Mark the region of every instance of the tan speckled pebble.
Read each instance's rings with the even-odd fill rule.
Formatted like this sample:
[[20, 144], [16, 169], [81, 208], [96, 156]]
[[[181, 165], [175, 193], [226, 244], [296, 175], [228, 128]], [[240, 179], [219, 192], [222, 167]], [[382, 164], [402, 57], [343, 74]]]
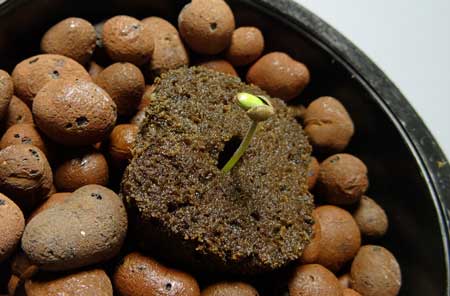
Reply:
[[106, 21], [103, 26], [102, 36], [103, 44], [109, 57], [116, 62], [129, 62], [139, 66], [149, 61], [152, 55], [154, 48], [154, 42], [152, 32], [148, 27], [143, 25], [139, 20], [129, 16], [121, 15], [110, 18]]
[[109, 140], [110, 145], [109, 148], [109, 152], [112, 161], [114, 165], [122, 166], [120, 164], [126, 164], [132, 157], [131, 151], [134, 145], [137, 136], [138, 130], [138, 126], [134, 124], [120, 124], [115, 127], [110, 135]]
[[215, 71], [220, 72], [234, 76], [239, 76], [234, 68], [228, 61], [219, 59], [217, 60], [212, 60], [199, 63], [198, 66], [202, 66]]
[[196, 280], [190, 275], [184, 272], [166, 267], [162, 265], [150, 258], [137, 253], [131, 253], [125, 257], [123, 261], [118, 267], [113, 277], [114, 287], [121, 296], [143, 296], [147, 295], [170, 296], [200, 296], [200, 290]]
[[342, 288], [340, 286], [339, 282], [333, 273], [321, 265], [315, 264], [308, 264], [297, 267], [289, 281], [289, 296], [343, 296]]
[[308, 68], [303, 64], [293, 59], [287, 54], [280, 52], [272, 52], [261, 57], [249, 70], [246, 77], [247, 82], [254, 84], [266, 91], [270, 95], [288, 101], [298, 96], [310, 82], [310, 74]]
[[13, 96], [9, 104], [5, 120], [5, 124], [6, 128], [8, 128], [16, 124], [24, 123], [33, 124], [33, 118], [32, 113], [29, 107], [21, 100], [15, 96]]
[[255, 288], [250, 285], [246, 283], [240, 282], [221, 282], [209, 286], [201, 292], [201, 296], [258, 296], [259, 294]]
[[326, 152], [339, 152], [345, 149], [349, 143], [354, 133], [354, 126], [353, 122], [344, 106], [339, 101], [332, 97], [321, 97], [311, 102], [303, 115], [305, 130], [309, 138], [310, 142], [317, 151]]
[[323, 198], [329, 203], [337, 205], [348, 205], [358, 202], [369, 186], [368, 173], [367, 168], [363, 162], [355, 156], [348, 154], [342, 153], [333, 155], [324, 160], [320, 165], [319, 174], [316, 185], [317, 196]]
[[176, 28], [166, 20], [158, 17], [147, 17], [140, 22], [149, 27], [153, 35], [155, 47], [149, 67], [153, 76], [157, 76], [171, 69], [175, 69], [179, 67], [189, 65], [189, 56]]
[[8, 73], [3, 70], [0, 69], [0, 121], [4, 121], [3, 120], [6, 116], [8, 109], [9, 104], [12, 98], [14, 90], [13, 83], [12, 79]]
[[316, 210], [313, 210], [312, 215], [314, 221], [312, 237], [310, 243], [306, 246], [300, 259], [300, 262], [304, 264], [313, 263], [315, 263], [318, 258], [320, 252], [321, 244], [321, 233], [320, 220], [316, 212]]
[[374, 200], [366, 196], [362, 196], [362, 197], [356, 209], [353, 213], [353, 216], [360, 229], [362, 235], [367, 238], [372, 239], [380, 238], [387, 232], [388, 226], [388, 218], [385, 212], [381, 206], [377, 204]]
[[41, 48], [42, 52], [52, 54], [58, 54], [69, 57], [84, 65], [89, 61], [94, 51], [96, 44], [96, 33], [92, 24], [82, 18], [71, 17], [61, 21], [50, 28], [44, 35], [41, 41]]
[[61, 191], [73, 191], [83, 186], [91, 184], [96, 184], [104, 186], [107, 186], [109, 178], [109, 171], [108, 164], [103, 154], [93, 149], [88, 151], [77, 151], [69, 156], [56, 168], [54, 180], [55, 186]]
[[115, 102], [117, 107], [118, 116], [129, 116], [134, 114], [137, 110], [145, 89], [145, 82], [143, 74], [138, 67], [130, 63], [115, 63], [102, 71], [95, 80], [96, 84], [105, 90]]
[[46, 210], [35, 216], [26, 226], [22, 239], [22, 248], [30, 260], [44, 270], [63, 271], [107, 261], [118, 254], [124, 241], [127, 230], [127, 217], [124, 205], [120, 197], [108, 188], [98, 185], [88, 185], [78, 189], [65, 201]]
[[39, 133], [33, 124], [15, 124], [8, 129], [4, 134], [0, 141], [0, 148], [3, 149], [10, 145], [21, 144], [31, 144], [37, 147], [41, 150], [47, 155], [47, 150], [46, 145], [44, 141]]
[[31, 106], [33, 99], [42, 87], [49, 82], [65, 78], [76, 78], [90, 81], [91, 79], [87, 71], [78, 63], [72, 59], [61, 55], [51, 54], [41, 54], [28, 58], [16, 65], [12, 73], [15, 94], [26, 103]]
[[361, 237], [359, 229], [351, 214], [345, 210], [335, 206], [327, 205], [316, 208], [314, 212], [316, 213], [321, 229], [320, 250], [316, 262], [336, 272], [347, 262], [354, 258], [361, 244]]
[[218, 54], [229, 46], [232, 34], [235, 28], [235, 21], [233, 13], [225, 1], [221, 0], [194, 0], [185, 6], [180, 13], [178, 19], [178, 26], [183, 39], [191, 49], [198, 53], [211, 55]]
[[113, 296], [113, 291], [111, 282], [107, 275], [103, 270], [96, 269], [89, 271], [83, 271], [68, 275], [64, 275], [60, 276], [56, 275], [52, 277], [39, 279], [39, 277], [25, 282], [25, 289], [27, 296], [54, 296], [58, 295], [71, 296]]
[[0, 264], [7, 258], [12, 254], [19, 242], [24, 229], [25, 223], [23, 214], [19, 207], [11, 200], [7, 197], [0, 193], [0, 225], [1, 229], [0, 242]]
[[93, 144], [100, 141], [109, 134], [113, 127], [117, 118], [116, 105], [107, 93], [94, 83], [81, 80], [61, 80], [50, 81], [39, 93], [34, 100], [33, 107], [33, 113], [37, 126], [51, 139], [61, 144], [77, 146]]
[[371, 245], [367, 245], [360, 248], [351, 266], [351, 285], [354, 290], [365, 296], [377, 296], [381, 295], [386, 296], [394, 296], [398, 295], [401, 286], [402, 278], [399, 264], [393, 254], [386, 249], [380, 246]]
[[27, 220], [28, 222], [34, 217], [40, 213], [54, 206], [62, 203], [66, 200], [71, 197], [71, 192], [59, 192], [51, 195], [50, 196], [47, 200], [31, 213]]
[[52, 172], [49, 164], [43, 152], [35, 146], [28, 144], [19, 144], [6, 147], [0, 151], [0, 192], [7, 194], [20, 206], [27, 209], [34, 206], [38, 202], [47, 196], [51, 189], [53, 180]]
[[261, 32], [258, 28], [252, 27], [240, 27], [233, 32], [230, 45], [226, 52], [226, 57], [228, 61], [235, 66], [241, 66], [249, 64], [257, 60], [261, 55], [264, 49], [264, 38]]
[[344, 289], [343, 290], [343, 296], [362, 296], [361, 294], [352, 289], [346, 288]]

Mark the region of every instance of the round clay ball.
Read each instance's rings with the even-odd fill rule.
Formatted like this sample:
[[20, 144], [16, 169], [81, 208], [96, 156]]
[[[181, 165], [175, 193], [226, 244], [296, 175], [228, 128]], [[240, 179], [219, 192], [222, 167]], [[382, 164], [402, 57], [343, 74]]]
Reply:
[[96, 46], [96, 33], [92, 24], [81, 18], [71, 17], [61, 21], [50, 28], [44, 35], [41, 41], [41, 48], [42, 52], [50, 54], [57, 54], [69, 57], [84, 65], [90, 60]]
[[316, 264], [308, 264], [297, 267], [294, 272], [288, 283], [289, 291], [289, 296], [301, 296], [305, 295], [312, 296], [342, 296], [342, 289], [340, 286], [339, 282], [334, 274], [323, 266]]
[[317, 194], [328, 202], [335, 205], [349, 205], [358, 202], [367, 189], [369, 184], [367, 173], [368, 173], [367, 168], [361, 160], [354, 156], [342, 153], [333, 155], [324, 160], [320, 165], [319, 175], [317, 180], [316, 187]]
[[149, 17], [140, 21], [146, 26], [148, 26], [153, 35], [154, 41], [154, 51], [149, 65], [149, 69], [153, 77], [159, 76], [169, 70], [189, 65], [189, 56], [176, 28], [166, 20], [158, 17]]
[[311, 102], [303, 115], [304, 129], [307, 134], [310, 141], [315, 150], [323, 152], [332, 152], [334, 153], [343, 151], [349, 143], [354, 133], [354, 125], [352, 119], [343, 105], [336, 99], [332, 97], [321, 97]]
[[105, 90], [115, 102], [117, 107], [117, 112], [119, 116], [129, 116], [134, 114], [137, 110], [145, 89], [145, 82], [144, 77], [140, 69], [131, 63], [116, 63], [104, 69], [95, 80], [96, 84]]
[[315, 263], [319, 255], [320, 250], [321, 246], [321, 233], [320, 220], [315, 210], [313, 210], [312, 215], [312, 216], [314, 220], [314, 224], [312, 228], [313, 232], [311, 238], [310, 243], [306, 246], [300, 259], [300, 262], [304, 264]]
[[228, 47], [231, 41], [231, 37], [235, 27], [235, 21], [233, 13], [225, 1], [221, 0], [193, 0], [183, 8], [178, 18], [178, 25], [180, 33], [183, 39], [192, 50], [198, 53], [212, 55], [220, 53]]
[[4, 195], [5, 194], [0, 193], [0, 222], [2, 234], [0, 237], [0, 263], [2, 262], [12, 254], [19, 242], [23, 232], [25, 224], [25, 222], [23, 214], [19, 207], [10, 199]]
[[255, 288], [250, 285], [246, 283], [240, 282], [220, 282], [207, 287], [201, 292], [201, 296], [258, 296], [259, 294]]
[[98, 76], [104, 69], [104, 68], [95, 62], [93, 61], [92, 60], [89, 64], [88, 72], [92, 79], [95, 81], [95, 80]]
[[96, 184], [104, 186], [108, 185], [109, 173], [108, 164], [105, 157], [99, 152], [93, 149], [88, 151], [78, 151], [68, 157], [60, 164], [58, 166], [55, 171], [54, 178], [55, 185], [59, 191], [74, 191], [83, 186], [91, 184]]
[[226, 57], [228, 61], [235, 66], [243, 66], [252, 63], [258, 59], [261, 55], [264, 49], [264, 39], [263, 35], [259, 29], [254, 27], [241, 27], [233, 31], [230, 45], [226, 52]]
[[247, 82], [258, 86], [267, 92], [270, 96], [279, 98], [288, 101], [298, 96], [308, 84], [310, 80], [310, 74], [308, 68], [303, 64], [293, 59], [287, 54], [280, 52], [272, 52], [261, 57], [256, 63], [252, 65], [247, 74], [246, 78]]
[[116, 105], [107, 92], [92, 82], [81, 80], [66, 80], [61, 79], [52, 81], [46, 85], [42, 89], [35, 98], [33, 105], [33, 113], [37, 126], [50, 138], [60, 144], [76, 146], [87, 145], [97, 143], [107, 136], [114, 126], [117, 116]]
[[113, 296], [113, 290], [111, 282], [106, 273], [102, 270], [98, 269], [87, 271], [81, 271], [76, 273], [65, 275], [55, 275], [45, 278], [39, 277], [28, 280], [25, 283], [25, 291], [27, 296], [65, 295], [90, 296], [94, 295], [99, 296]]
[[356, 255], [361, 244], [361, 237], [359, 229], [351, 214], [345, 210], [335, 206], [328, 205], [324, 206], [321, 206], [315, 209], [321, 229], [320, 250], [316, 262], [335, 272], [339, 271], [342, 266]]
[[376, 296], [380, 295], [387, 296], [393, 296], [398, 295], [402, 283], [400, 267], [394, 256], [386, 249], [380, 246], [371, 245], [367, 245], [360, 248], [351, 266], [351, 276], [352, 280], [351, 285], [354, 290], [365, 296]]
[[40, 149], [35, 146], [28, 144], [19, 144], [6, 147], [0, 151], [0, 191], [11, 197], [19, 206], [27, 208], [33, 207], [35, 204], [47, 196], [51, 189], [53, 181], [52, 171], [45, 155]]
[[14, 88], [12, 79], [8, 73], [3, 70], [0, 69], [0, 121], [3, 121], [7, 114], [8, 108], [14, 92]]
[[91, 80], [89, 74], [82, 65], [70, 58], [61, 55], [51, 54], [41, 54], [28, 58], [16, 65], [12, 73], [15, 94], [31, 107], [33, 99], [44, 85], [51, 81], [58, 80], [65, 78], [76, 78], [89, 81]]
[[33, 145], [37, 147], [47, 155], [47, 150], [46, 145], [44, 141], [39, 133], [33, 124], [29, 124], [25, 123], [26, 124], [16, 124], [10, 127], [4, 134], [0, 141], [0, 148], [3, 149], [10, 145], [23, 144], [29, 144]]
[[225, 60], [219, 59], [217, 60], [212, 60], [199, 63], [198, 66], [202, 66], [209, 69], [227, 74], [238, 77], [238, 75], [236, 71], [232, 65], [227, 61]]
[[71, 192], [57, 192], [59, 193], [54, 193], [42, 204], [32, 212], [28, 218], [28, 222], [34, 217], [40, 213], [54, 206], [62, 203], [66, 200], [70, 198], [71, 194]]
[[115, 164], [126, 163], [132, 158], [132, 149], [134, 145], [137, 135], [139, 129], [137, 125], [133, 124], [120, 124], [115, 127], [111, 133], [109, 139], [109, 152], [111, 159]]
[[103, 44], [109, 57], [114, 61], [119, 62], [129, 62], [139, 66], [144, 64], [150, 60], [154, 49], [154, 43], [153, 34], [149, 27], [146, 26], [137, 19], [129, 16], [121, 15], [110, 18], [106, 21], [103, 26], [102, 36]]
[[113, 278], [114, 287], [121, 296], [149, 295], [170, 296], [168, 295], [200, 296], [200, 290], [197, 281], [190, 275], [184, 272], [164, 266], [151, 258], [142, 255], [138, 253], [131, 253], [126, 256], [117, 268]]
[[344, 273], [346, 274], [341, 275], [338, 279], [343, 289], [344, 288], [351, 288], [351, 277], [349, 273]]
[[33, 116], [31, 111], [29, 107], [21, 100], [15, 96], [13, 96], [9, 104], [5, 120], [5, 126], [8, 128], [16, 124], [33, 124]]
[[317, 158], [313, 157], [311, 157], [311, 160], [308, 166], [307, 180], [308, 190], [311, 191], [314, 187], [317, 181], [319, 174], [320, 166], [318, 161]]
[[38, 214], [26, 225], [22, 240], [22, 248], [31, 262], [37, 265], [43, 270], [56, 271], [70, 270], [110, 260], [118, 254], [123, 244], [127, 231], [128, 224], [126, 211], [121, 198], [111, 190], [99, 185], [86, 185], [73, 192], [69, 198], [60, 204], [53, 206]]
[[343, 290], [343, 296], [362, 296], [361, 294], [352, 289], [346, 288], [344, 289]]
[[374, 200], [366, 196], [362, 196], [362, 197], [356, 209], [353, 213], [353, 216], [363, 236], [369, 239], [376, 239], [384, 236], [387, 231], [388, 227], [388, 220], [387, 216], [385, 212], [381, 206], [377, 204]]

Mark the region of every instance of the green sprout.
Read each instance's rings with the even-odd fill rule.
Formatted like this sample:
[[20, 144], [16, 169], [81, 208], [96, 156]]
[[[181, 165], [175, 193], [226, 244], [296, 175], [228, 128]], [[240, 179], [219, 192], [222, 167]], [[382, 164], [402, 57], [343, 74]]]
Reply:
[[236, 103], [244, 110], [252, 121], [251, 125], [239, 147], [221, 170], [224, 174], [225, 173], [229, 172], [240, 159], [247, 149], [256, 130], [257, 131], [258, 123], [266, 120], [271, 117], [274, 113], [274, 109], [268, 99], [262, 96], [257, 96], [247, 93], [238, 93], [235, 98]]

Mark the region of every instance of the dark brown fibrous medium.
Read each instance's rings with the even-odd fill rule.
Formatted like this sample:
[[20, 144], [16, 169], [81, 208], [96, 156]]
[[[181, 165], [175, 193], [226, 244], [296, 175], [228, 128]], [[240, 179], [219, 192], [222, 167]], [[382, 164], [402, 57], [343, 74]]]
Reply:
[[220, 170], [239, 145], [251, 123], [247, 115], [232, 99], [239, 92], [248, 92], [259, 95], [266, 95], [260, 88], [242, 83], [239, 78], [197, 67], [169, 71], [156, 81], [156, 88], [139, 132], [133, 158], [124, 175], [122, 182], [122, 193], [135, 217], [135, 233], [142, 247], [173, 261], [187, 265], [197, 270], [246, 274], [254, 274], [277, 269], [300, 257], [305, 246], [309, 242], [312, 223], [313, 198], [307, 191], [306, 177], [311, 148], [301, 127], [289, 113], [282, 100], [271, 98], [276, 114], [260, 125], [247, 151], [230, 173], [224, 174]]

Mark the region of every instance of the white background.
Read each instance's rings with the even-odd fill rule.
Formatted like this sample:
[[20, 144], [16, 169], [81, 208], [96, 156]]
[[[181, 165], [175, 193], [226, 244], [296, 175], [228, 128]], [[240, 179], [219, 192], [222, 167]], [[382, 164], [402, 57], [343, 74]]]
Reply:
[[323, 19], [349, 39], [374, 61], [400, 89], [420, 115], [439, 143], [449, 159], [450, 155], [450, 0], [299, 0], [295, 0]]

